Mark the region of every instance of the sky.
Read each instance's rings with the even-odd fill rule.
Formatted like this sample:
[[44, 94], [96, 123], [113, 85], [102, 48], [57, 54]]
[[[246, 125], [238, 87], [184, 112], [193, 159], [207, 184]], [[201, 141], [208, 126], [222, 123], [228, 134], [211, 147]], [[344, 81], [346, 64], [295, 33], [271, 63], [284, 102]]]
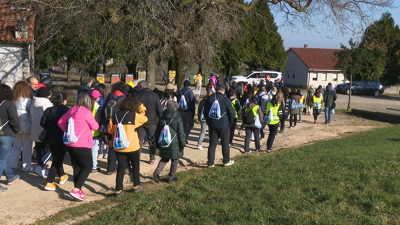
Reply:
[[[359, 41], [360, 37], [354, 36], [350, 34], [345, 35], [337, 34], [332, 38], [325, 37], [325, 34], [320, 34], [316, 32], [303, 29], [302, 25], [298, 24], [301, 30], [297, 33], [293, 33], [290, 31], [286, 31], [284, 27], [280, 26], [284, 20], [281, 18], [282, 14], [274, 14], [275, 21], [279, 28], [278, 31], [281, 35], [284, 42], [284, 47], [286, 51], [291, 47], [303, 47], [307, 43], [309, 48], [340, 48], [341, 43], [347, 46], [350, 39], [351, 38], [356, 41]], [[397, 8], [388, 9], [384, 11], [376, 13], [375, 20], [377, 20], [381, 18], [382, 13], [386, 11], [390, 12], [395, 21], [396, 24], [400, 24], [400, 1], [396, 0], [398, 1], [393, 1], [393, 5]]]

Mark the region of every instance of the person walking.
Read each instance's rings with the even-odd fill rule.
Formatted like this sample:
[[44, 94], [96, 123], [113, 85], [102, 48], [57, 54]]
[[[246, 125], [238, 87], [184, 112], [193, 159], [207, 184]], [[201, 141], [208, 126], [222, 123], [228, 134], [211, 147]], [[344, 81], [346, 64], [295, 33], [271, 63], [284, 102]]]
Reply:
[[297, 92], [299, 95], [299, 123], [302, 123], [302, 118], [303, 110], [305, 110], [305, 98], [300, 89], [298, 89]]
[[82, 84], [83, 84], [78, 90], [76, 94], [76, 103], [77, 101], [78, 95], [82, 92], [89, 92], [90, 89], [93, 83], [93, 79], [91, 77], [87, 76], [86, 76], [82, 78]]
[[290, 103], [292, 107], [294, 101], [294, 103], [296, 107], [297, 108], [291, 107], [290, 112], [290, 124], [289, 128], [292, 128], [297, 126], [297, 115], [299, 114], [299, 110], [300, 96], [297, 92], [295, 88], [293, 88], [295, 87], [291, 88], [291, 92], [289, 94], [291, 103]]
[[45, 177], [49, 171], [45, 169], [46, 162], [47, 163], [51, 156], [51, 153], [47, 144], [43, 142], [39, 139], [39, 135], [44, 129], [40, 126], [40, 122], [44, 112], [48, 108], [53, 106], [50, 100], [51, 94], [49, 90], [45, 87], [43, 87], [38, 90], [36, 97], [33, 97], [32, 104], [30, 109], [31, 121], [31, 141], [35, 141], [35, 145], [34, 149], [36, 150], [37, 159], [38, 163], [37, 167], [35, 168], [35, 172], [41, 177]]
[[309, 115], [312, 115], [312, 106], [311, 102], [312, 102], [314, 94], [315, 94], [315, 90], [313, 85], [310, 85], [307, 91], [307, 95], [306, 100], [307, 110]]
[[260, 130], [262, 126], [262, 122], [264, 117], [263, 112], [261, 108], [258, 104], [258, 98], [257, 96], [253, 96], [252, 98], [251, 96], [249, 103], [244, 109], [244, 115], [243, 113], [242, 118], [244, 125], [246, 134], [244, 147], [245, 153], [251, 153], [251, 151], [249, 147], [250, 143], [250, 139], [252, 135], [254, 135], [256, 150], [256, 151], [260, 151], [261, 150], [260, 139]]
[[271, 102], [267, 103], [266, 111], [265, 112], [267, 118], [270, 114], [267, 114], [272, 112], [272, 120], [270, 121], [266, 121], [267, 124], [269, 129], [269, 133], [267, 141], [267, 151], [269, 152], [273, 151], [272, 147], [276, 136], [279, 125], [279, 121], [280, 119], [278, 113], [278, 112], [282, 107], [282, 106], [279, 102], [277, 94], [276, 96], [275, 94], [272, 98]]
[[67, 94], [63, 92], [60, 92], [55, 95], [53, 102], [54, 106], [47, 108], [44, 112], [41, 118], [40, 122], [40, 126], [44, 129], [41, 135], [41, 140], [49, 146], [52, 157], [52, 164], [50, 168], [49, 173], [46, 179], [46, 183], [45, 190], [53, 191], [58, 188], [54, 181], [57, 174], [59, 178], [59, 184], [64, 184], [68, 179], [68, 175], [64, 171], [63, 167], [63, 163], [64, 157], [66, 153], [66, 147], [62, 140], [63, 132], [58, 125], [59, 120], [69, 109], [66, 105], [68, 101]]
[[332, 115], [332, 110], [335, 109], [336, 102], [335, 104], [335, 102], [337, 98], [337, 95], [334, 89], [333, 88], [331, 83], [329, 83], [323, 96], [324, 103], [325, 107], [325, 124], [329, 124], [331, 123]]
[[91, 150], [93, 146], [92, 130], [99, 130], [99, 125], [92, 114], [94, 102], [87, 92], [83, 92], [78, 95], [78, 100], [76, 105], [70, 109], [62, 116], [58, 122], [58, 126], [65, 132], [70, 118], [72, 117], [74, 125], [75, 136], [79, 139], [74, 143], [66, 144], [66, 148], [70, 156], [73, 169], [73, 173], [74, 187], [69, 194], [74, 198], [83, 201], [85, 194], [82, 190], [83, 185], [91, 171], [93, 162]]
[[313, 97], [311, 103], [311, 105], [313, 109], [314, 120], [314, 124], [318, 123], [317, 122], [317, 118], [320, 113], [322, 106], [323, 97], [322, 96], [319, 91], [319, 89], [317, 89], [314, 96]]
[[214, 81], [212, 82], [216, 85], [218, 82], [216, 77], [212, 74], [211, 73], [209, 79]]
[[214, 94], [216, 91], [216, 84], [215, 84], [213, 79], [210, 79], [208, 85], [206, 87], [206, 91], [211, 90], [212, 90]]
[[132, 166], [132, 178], [134, 185], [133, 189], [136, 194], [144, 189], [140, 184], [140, 153], [141, 145], [139, 141], [139, 136], [137, 129], [148, 121], [146, 114], [146, 108], [136, 97], [128, 96], [117, 105], [118, 110], [113, 116], [108, 127], [108, 133], [113, 134], [113, 143], [115, 143], [115, 133], [117, 130], [118, 123], [121, 123], [128, 139], [129, 144], [127, 148], [120, 149], [115, 146], [114, 147], [118, 161], [118, 167], [116, 179], [116, 197], [120, 197], [124, 194], [123, 189], [123, 180], [128, 160]]
[[138, 131], [139, 139], [141, 147], [140, 152], [142, 151], [143, 143], [146, 134], [148, 139], [149, 145], [149, 149], [150, 157], [149, 164], [153, 165], [157, 163], [155, 158], [156, 148], [155, 132], [157, 127], [157, 120], [161, 117], [163, 110], [161, 106], [159, 97], [157, 94], [150, 90], [148, 81], [143, 81], [139, 82], [138, 86], [141, 86], [141, 92], [135, 96], [141, 102], [142, 102], [147, 111], [145, 113], [148, 120], [146, 123], [139, 127], [138, 126]]
[[200, 97], [201, 92], [202, 82], [203, 79], [200, 73], [199, 72], [195, 78], [194, 77], [195, 86], [195, 90], [198, 91], [198, 96]]
[[156, 134], [156, 140], [159, 140], [161, 134], [165, 125], [169, 125], [169, 128], [171, 136], [171, 142], [168, 147], [163, 147], [159, 141], [157, 144], [157, 146], [160, 151], [160, 155], [161, 159], [156, 169], [153, 174], [154, 179], [158, 183], [160, 174], [163, 170], [166, 164], [171, 160], [170, 171], [168, 177], [168, 183], [173, 183], [178, 181], [178, 179], [175, 175], [178, 167], [179, 158], [183, 158], [183, 151], [186, 144], [186, 139], [182, 120], [178, 108], [179, 106], [177, 102], [173, 101], [168, 101], [167, 107], [158, 123]]
[[[99, 149], [100, 143], [102, 136], [99, 130], [95, 130], [92, 132], [93, 138], [93, 146], [91, 150], [92, 154], [93, 165], [92, 166], [92, 173], [96, 173], [96, 172], [100, 171], [100, 168], [97, 168], [97, 161], [99, 154]], [[99, 124], [101, 123], [101, 117], [102, 107], [99, 102], [102, 97], [102, 95], [99, 90], [94, 90], [90, 92], [89, 91], [90, 97], [91, 96], [94, 103], [93, 110], [92, 112], [94, 117]]]
[[13, 142], [13, 146], [11, 149], [9, 158], [10, 162], [11, 168], [16, 169], [18, 168], [19, 159], [22, 151], [22, 172], [29, 172], [33, 171], [31, 162], [32, 156], [31, 126], [31, 120], [30, 111], [32, 100], [32, 94], [30, 86], [24, 81], [18, 81], [13, 87], [14, 98], [13, 101], [16, 107], [20, 123], [20, 130], [15, 137]]
[[[221, 139], [223, 162], [224, 166], [229, 166], [234, 164], [234, 160], [230, 160], [230, 150], [229, 141], [230, 127], [233, 124], [235, 115], [231, 102], [228, 98], [224, 97], [225, 89], [225, 85], [220, 83], [217, 87], [217, 93], [213, 96], [209, 96], [205, 102], [204, 109], [204, 115], [206, 119], [207, 123], [209, 127], [209, 134], [210, 142], [208, 150], [208, 161], [207, 163], [208, 167], [215, 167], [214, 163], [215, 157], [215, 150], [219, 139]], [[218, 103], [220, 110], [220, 118], [217, 118], [212, 114], [216, 112], [211, 113], [214, 117], [210, 117], [210, 116], [210, 111], [216, 99]]]
[[[270, 92], [267, 93], [265, 85], [264, 86], [260, 86], [259, 91], [259, 92], [257, 95], [258, 101], [257, 99], [258, 104], [261, 108], [261, 112], [264, 112], [266, 108], [266, 104], [271, 101], [272, 95]], [[263, 119], [261, 120], [262, 126], [260, 130], [260, 136], [261, 140], [264, 140], [265, 136], [265, 128], [266, 124]]]
[[283, 95], [282, 110], [282, 115], [280, 119], [280, 123], [281, 125], [280, 129], [280, 133], [284, 133], [285, 125], [286, 120], [287, 120], [290, 113], [291, 102], [289, 96], [289, 92], [287, 88], [285, 86], [281, 88], [281, 91]]
[[[18, 116], [17, 110], [13, 102], [14, 98], [13, 93], [11, 89], [8, 85], [4, 84], [0, 84], [0, 125], [1, 123], [0, 130], [0, 177], [5, 173], [7, 180], [7, 185], [12, 185], [15, 181], [19, 180], [20, 176], [18, 175], [14, 175], [13, 171], [10, 165], [9, 156], [13, 140], [16, 135], [20, 130], [20, 124]], [[0, 185], [0, 192], [5, 192], [8, 188], [4, 187]]]
[[[196, 100], [192, 91], [190, 88], [191, 83], [189, 83], [191, 82], [187, 80], [185, 81], [184, 82], [184, 88], [179, 91], [177, 95], [177, 97], [179, 104], [179, 108], [180, 114], [183, 120], [184, 130], [185, 128], [186, 140], [187, 140], [191, 131], [194, 126], [194, 122], [195, 108]], [[186, 105], [182, 103], [185, 101]]]
[[202, 143], [205, 137], [207, 130], [207, 123], [204, 116], [204, 104], [208, 97], [214, 94], [212, 91], [213, 90], [208, 90], [207, 93], [207, 95], [203, 97], [203, 99], [199, 102], [197, 114], [198, 116], [198, 120], [200, 121], [201, 125], [201, 133], [200, 133], [197, 147], [198, 149], [202, 149]]
[[238, 99], [237, 99], [235, 94], [233, 90], [231, 89], [230, 89], [227, 94], [231, 102], [234, 112], [234, 121], [232, 125], [230, 126], [230, 130], [229, 145], [232, 146], [233, 146], [233, 141], [234, 133], [237, 125], [237, 121], [239, 117], [240, 119], [242, 115], [242, 108]]

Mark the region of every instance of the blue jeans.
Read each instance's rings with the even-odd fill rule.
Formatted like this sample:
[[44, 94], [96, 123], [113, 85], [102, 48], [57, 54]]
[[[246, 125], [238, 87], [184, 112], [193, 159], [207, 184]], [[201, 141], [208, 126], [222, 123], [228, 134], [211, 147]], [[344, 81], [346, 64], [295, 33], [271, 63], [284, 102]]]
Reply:
[[94, 137], [93, 142], [93, 146], [91, 150], [92, 156], [92, 160], [93, 164], [92, 169], [96, 169], [97, 167], [97, 160], [99, 148], [99, 140], [100, 136], [96, 137]]
[[330, 107], [325, 107], [325, 120], [330, 123], [331, 122], [332, 114], [332, 109], [331, 111]]
[[180, 111], [180, 114], [183, 120], [184, 129], [186, 136], [186, 140], [187, 140], [191, 131], [194, 126], [194, 114], [192, 112], [186, 111]]
[[4, 171], [8, 181], [15, 177], [14, 176], [12, 169], [10, 165], [9, 159], [9, 155], [12, 145], [14, 138], [15, 137], [9, 136], [0, 136], [0, 178]]
[[272, 150], [272, 147], [275, 137], [276, 136], [279, 125], [280, 124], [270, 125], [268, 123], [269, 130], [269, 134], [267, 142], [267, 150]]

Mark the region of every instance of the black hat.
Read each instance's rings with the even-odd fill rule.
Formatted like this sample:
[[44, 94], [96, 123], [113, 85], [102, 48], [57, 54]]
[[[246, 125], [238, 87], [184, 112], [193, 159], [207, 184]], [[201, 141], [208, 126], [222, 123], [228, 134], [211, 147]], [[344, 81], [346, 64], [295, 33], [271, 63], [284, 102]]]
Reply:
[[227, 87], [222, 83], [218, 83], [217, 85], [217, 89], [224, 89]]
[[187, 87], [191, 85], [191, 82], [189, 80], [185, 80], [187, 81], [184, 81], [184, 86]]
[[51, 94], [48, 88], [44, 87], [43, 87], [39, 89], [38, 90], [38, 91], [36, 95], [36, 97], [44, 97], [46, 98], [50, 96]]

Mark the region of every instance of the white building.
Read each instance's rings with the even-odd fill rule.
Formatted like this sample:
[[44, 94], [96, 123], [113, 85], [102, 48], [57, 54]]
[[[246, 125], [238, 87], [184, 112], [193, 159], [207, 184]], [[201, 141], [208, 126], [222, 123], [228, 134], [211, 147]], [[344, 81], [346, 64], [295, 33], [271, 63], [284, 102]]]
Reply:
[[315, 87], [322, 85], [324, 88], [330, 81], [334, 87], [338, 84], [346, 81], [343, 73], [333, 67], [336, 65], [334, 53], [342, 49], [311, 48], [308, 48], [308, 44], [303, 47], [305, 48], [290, 48], [287, 52], [287, 59], [285, 71], [282, 71], [282, 76], [284, 79], [284, 83], [289, 85], [298, 86], [306, 84], [308, 88], [311, 84]]
[[10, 3], [11, 1], [0, 1], [0, 81], [12, 87], [17, 82], [25, 79], [30, 76], [33, 76], [34, 62], [34, 51], [33, 47], [34, 39], [34, 28], [35, 20], [34, 11], [27, 9], [20, 9], [13, 7]]

